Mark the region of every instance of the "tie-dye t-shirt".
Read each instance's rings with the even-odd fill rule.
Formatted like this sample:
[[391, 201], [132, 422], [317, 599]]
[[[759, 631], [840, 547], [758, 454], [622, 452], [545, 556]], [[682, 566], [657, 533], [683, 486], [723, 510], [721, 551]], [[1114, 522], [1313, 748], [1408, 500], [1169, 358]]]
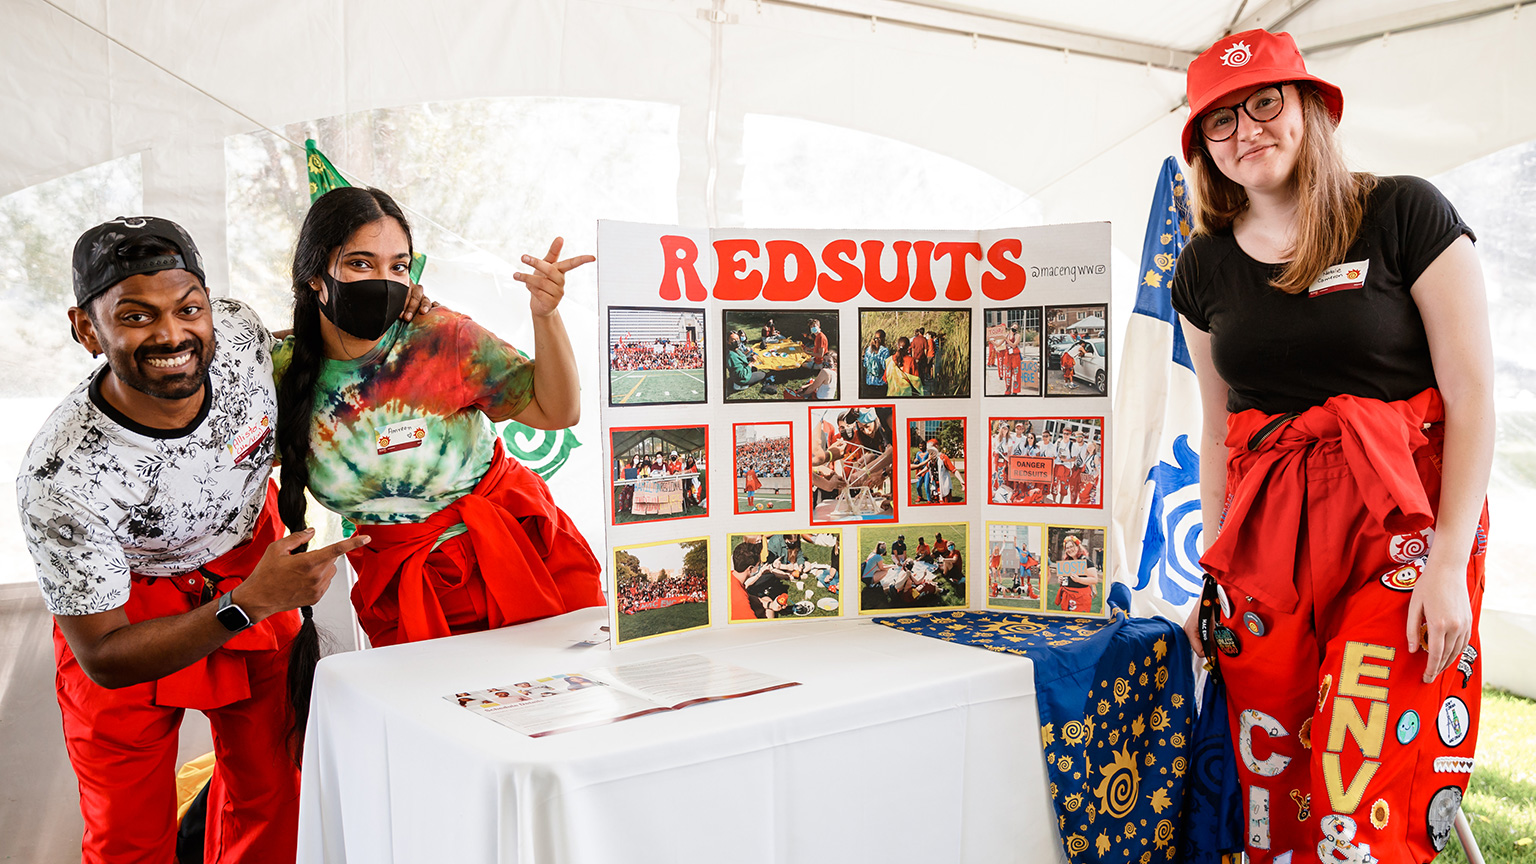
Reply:
[[[490, 466], [497, 435], [489, 417], [504, 419], [520, 412], [532, 400], [534, 364], [514, 348], [460, 313], [440, 307], [409, 322], [396, 322], [369, 353], [354, 361], [325, 360], [317, 383], [309, 465], [311, 493], [319, 503], [358, 524], [418, 523], [473, 490]], [[273, 349], [275, 377], [280, 381], [292, 358], [292, 336]]]

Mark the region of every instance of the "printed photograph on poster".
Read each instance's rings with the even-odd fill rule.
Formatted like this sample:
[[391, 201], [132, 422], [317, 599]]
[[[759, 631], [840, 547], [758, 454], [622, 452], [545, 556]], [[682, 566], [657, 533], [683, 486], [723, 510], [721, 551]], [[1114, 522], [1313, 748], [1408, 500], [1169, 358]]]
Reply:
[[1104, 529], [1096, 527], [1047, 526], [1045, 611], [1097, 615], [1104, 613], [1104, 588], [1101, 577], [1104, 557]]
[[610, 430], [613, 484], [613, 524], [702, 517], [708, 515], [707, 458], [708, 426], [671, 426], [652, 428], [614, 428]]
[[881, 307], [859, 309], [860, 344], [862, 348], [859, 399], [900, 398], [966, 398], [970, 397], [971, 309], [893, 309]]
[[682, 309], [610, 306], [608, 312], [609, 406], [707, 402], [704, 341], [704, 308]]
[[614, 550], [610, 594], [617, 609], [615, 638], [618, 643], [710, 626], [708, 576], [709, 540], [706, 536], [619, 547]]
[[748, 402], [800, 400], [836, 400], [841, 398], [836, 351], [840, 334], [838, 311], [724, 310], [723, 316], [724, 331], [727, 335], [723, 366], [725, 402]]
[[1040, 396], [1042, 383], [1041, 368], [1041, 306], [984, 309], [985, 367], [983, 393], [987, 396]]
[[966, 503], [966, 419], [962, 417], [935, 417], [931, 418], [908, 418], [907, 427], [908, 506], [925, 506]]
[[809, 409], [809, 468], [813, 525], [871, 521], [895, 521], [897, 517], [894, 405], [859, 405]]
[[793, 475], [792, 423], [787, 422], [733, 424], [734, 462], [734, 513], [739, 514], [791, 510], [795, 509]]
[[1102, 506], [1103, 418], [1017, 417], [993, 417], [988, 419], [989, 437], [989, 503], [1005, 505], [1098, 508]]
[[1002, 608], [1018, 610], [1039, 611], [1043, 609], [1044, 593], [1041, 581], [1043, 553], [1042, 526], [1034, 524], [1000, 523], [987, 523], [987, 604], [989, 608]]
[[1044, 313], [1047, 396], [1097, 396], [1108, 395], [1109, 362], [1108, 357], [1107, 308], [1104, 304], [1092, 305], [1046, 306]]
[[860, 611], [864, 613], [890, 609], [937, 608], [965, 607], [968, 602], [965, 564], [967, 556], [967, 522], [938, 524], [913, 524], [860, 527], [858, 531], [858, 553], [860, 562]]
[[728, 536], [730, 568], [729, 621], [743, 621], [835, 617], [841, 614], [840, 573], [842, 567], [841, 532], [836, 530], [815, 533], [732, 534]]

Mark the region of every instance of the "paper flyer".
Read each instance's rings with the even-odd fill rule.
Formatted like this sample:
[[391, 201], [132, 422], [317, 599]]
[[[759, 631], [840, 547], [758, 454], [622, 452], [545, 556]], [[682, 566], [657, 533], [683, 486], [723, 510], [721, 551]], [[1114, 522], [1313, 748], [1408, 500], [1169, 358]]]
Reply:
[[981, 231], [712, 230], [603, 221], [598, 236], [603, 448], [611, 470], [603, 560], [614, 645], [702, 628], [917, 610], [991, 608], [1080, 615], [1104, 615], [1109, 413], [1110, 229], [1106, 222]]

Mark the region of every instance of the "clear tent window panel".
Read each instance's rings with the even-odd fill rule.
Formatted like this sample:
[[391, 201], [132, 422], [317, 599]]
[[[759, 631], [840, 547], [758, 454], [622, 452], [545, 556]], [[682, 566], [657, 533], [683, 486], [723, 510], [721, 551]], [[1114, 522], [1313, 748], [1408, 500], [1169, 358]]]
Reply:
[[[0, 475], [10, 482], [37, 430], [62, 397], [84, 379], [97, 362], [71, 338], [66, 310], [74, 305], [70, 258], [77, 238], [87, 229], [117, 216], [140, 215], [144, 206], [140, 155], [133, 154], [50, 180], [0, 198], [0, 337], [9, 348], [0, 359], [0, 409], [7, 421], [0, 425]], [[35, 578], [19, 525], [14, 494], [0, 495], [0, 584], [26, 582]]]
[[1536, 536], [1520, 527], [1536, 523], [1536, 343], [1530, 339], [1536, 328], [1536, 255], [1530, 240], [1536, 233], [1536, 141], [1527, 142], [1485, 156], [1430, 179], [1445, 193], [1477, 235], [1477, 248], [1487, 288], [1492, 339], [1497, 428], [1493, 468], [1488, 493], [1493, 539], [1489, 546], [1485, 603], [1488, 607], [1527, 611], [1536, 607], [1536, 580], [1529, 579], [1530, 562], [1536, 559]]
[[756, 228], [979, 229], [1036, 225], [1042, 222], [1041, 208], [1027, 194], [992, 175], [957, 159], [897, 140], [849, 128], [789, 117], [749, 113], [744, 116], [742, 151], [744, 155], [741, 195], [743, 225]]

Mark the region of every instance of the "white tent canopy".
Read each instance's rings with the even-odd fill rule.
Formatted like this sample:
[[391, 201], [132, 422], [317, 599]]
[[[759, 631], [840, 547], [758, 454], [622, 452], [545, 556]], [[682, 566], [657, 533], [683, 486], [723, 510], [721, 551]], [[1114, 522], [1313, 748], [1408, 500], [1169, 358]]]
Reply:
[[498, 96], [602, 97], [668, 103], [679, 107], [678, 219], [687, 224], [738, 225], [743, 118], [750, 114], [792, 116], [902, 140], [977, 167], [1039, 200], [1045, 221], [1112, 220], [1118, 249], [1136, 255], [1148, 187], [1161, 158], [1171, 152], [1182, 124], [1183, 63], [1231, 26], [1279, 25], [1297, 36], [1315, 73], [1340, 85], [1346, 95], [1345, 140], [1353, 161], [1379, 172], [1431, 174], [1536, 135], [1536, 21], [1511, 2], [1414, 3], [1385, 0], [1184, 0], [1154, 4], [1120, 0], [1073, 5], [1035, 0], [984, 0], [971, 6], [891, 0], [712, 0], [581, 0], [499, 3], [447, 0], [427, 6], [396, 0], [234, 0], [217, 4], [172, 0], [136, 4], [108, 0], [8, 0], [0, 40], [12, 133], [0, 142], [0, 195], [129, 154], [143, 154], [144, 207], [174, 213], [201, 239], [212, 271], [224, 266], [224, 140], [231, 135], [377, 108]]
[[[1154, 179], [1186, 119], [1183, 67], [1222, 34], [1262, 26], [1292, 32], [1314, 73], [1344, 90], [1343, 140], [1353, 165], [1380, 173], [1437, 174], [1536, 136], [1536, 13], [1508, 0], [1100, 0], [1075, 4], [1044, 0], [460, 0], [0, 0], [0, 110], [10, 133], [0, 138], [0, 227], [34, 219], [37, 230], [0, 236], [0, 329], [13, 347], [0, 362], [0, 473], [12, 477], [33, 431], [87, 362], [64, 333], [69, 247], [82, 228], [133, 209], [177, 219], [199, 242], [214, 289], [251, 299], [280, 328], [287, 256], [304, 206], [302, 140], [311, 134], [351, 180], [386, 185], [408, 208], [429, 257], [428, 288], [516, 342], [525, 342], [523, 290], [507, 279], [517, 252], [540, 251], [556, 230], [589, 252], [598, 218], [720, 226], [783, 227], [964, 228], [1106, 220], [1113, 224], [1116, 296], [1109, 330], [1123, 333]], [[0, 717], [30, 711], [1, 763], [29, 778], [0, 854], [33, 861], [69, 860], [77, 823], [56, 720], [38, 700], [52, 675], [46, 625], [8, 496], [1, 498], [0, 632], [20, 634], [0, 657]], [[603, 471], [593, 383], [600, 346], [591, 267], [573, 276], [564, 313], [587, 381], [582, 441], [567, 467], [577, 494]], [[1485, 641], [1536, 648], [1536, 617], [1483, 617]], [[601, 537], [602, 501], [562, 499], [589, 537]], [[865, 156], [872, 152], [924, 155], [926, 172], [892, 173]], [[433, 157], [454, 141], [477, 134], [487, 142], [468, 163]], [[1536, 671], [1512, 662], [1503, 685], [1536, 692]], [[1518, 384], [1525, 409], [1536, 409], [1536, 375]], [[471, 207], [443, 189], [486, 187]], [[324, 601], [344, 621], [346, 596], [335, 590]], [[1536, 512], [1528, 480], [1518, 491]], [[66, 195], [57, 182], [84, 176]], [[1496, 542], [1527, 543], [1510, 530]]]
[[[598, 217], [716, 226], [942, 228], [1110, 220], [1116, 254], [1113, 332], [1123, 332], [1153, 177], [1185, 121], [1182, 68], [1222, 33], [1261, 26], [1293, 32], [1314, 73], [1341, 86], [1346, 97], [1342, 135], [1353, 164], [1379, 172], [1431, 175], [1536, 136], [1536, 16], [1494, 0], [1186, 0], [1065, 4], [1040, 0], [975, 0], [969, 5], [901, 0], [445, 0], [428, 5], [394, 0], [150, 0], [4, 0], [0, 44], [7, 87], [0, 95], [11, 133], [0, 140], [0, 203], [34, 190], [33, 218], [53, 218], [42, 257], [60, 264], [47, 278], [0, 263], [18, 349], [0, 364], [7, 395], [33, 398], [28, 412], [45, 411], [84, 360], [63, 334], [68, 245], [82, 227], [132, 208], [177, 219], [199, 240], [214, 287], [253, 300], [275, 327], [282, 326], [287, 254], [303, 207], [301, 145], [310, 134], [354, 181], [385, 184], [406, 207], [433, 262], [426, 279], [434, 295], [467, 309], [515, 342], [525, 339], [520, 289], [507, 279], [517, 252], [541, 251], [556, 230], [589, 248]], [[859, 159], [872, 140], [932, 158], [933, 174], [966, 182], [893, 181]], [[574, 275], [567, 316], [579, 358], [599, 356], [591, 267]], [[433, 156], [434, 149], [495, 126], [501, 136], [472, 166]], [[94, 202], [53, 203], [50, 182], [90, 173], [102, 189]], [[628, 106], [623, 129], [582, 115], [582, 105]], [[601, 531], [600, 505], [585, 499], [569, 508], [590, 535]], [[596, 387], [588, 386], [581, 438], [596, 443]], [[13, 471], [26, 430], [0, 441], [0, 466]], [[569, 471], [600, 471], [600, 447], [576, 450]], [[474, 206], [449, 202], [442, 189], [492, 187]], [[15, 533], [0, 530], [0, 551], [24, 562]], [[266, 190], [242, 167], [263, 166]]]

